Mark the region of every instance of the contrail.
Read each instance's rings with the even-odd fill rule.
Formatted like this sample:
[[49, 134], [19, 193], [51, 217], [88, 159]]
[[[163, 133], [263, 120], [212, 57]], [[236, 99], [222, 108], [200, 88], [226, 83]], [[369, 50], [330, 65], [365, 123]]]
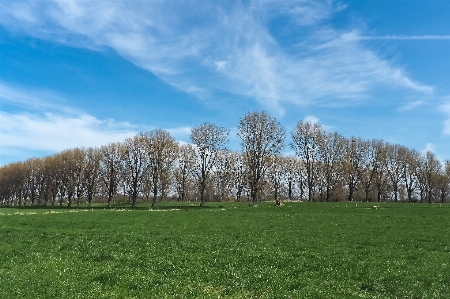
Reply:
[[353, 36], [349, 37], [349, 39], [360, 40], [450, 40], [450, 35], [423, 35], [419, 36], [415, 35], [411, 36], [399, 35], [387, 35], [383, 36]]

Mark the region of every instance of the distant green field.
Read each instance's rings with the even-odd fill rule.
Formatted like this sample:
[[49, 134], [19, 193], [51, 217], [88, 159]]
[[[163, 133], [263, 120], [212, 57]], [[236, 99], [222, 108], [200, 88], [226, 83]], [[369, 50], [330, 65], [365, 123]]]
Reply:
[[90, 209], [44, 208], [0, 209], [0, 298], [281, 298], [450, 298], [450, 205], [406, 204], [382, 204], [379, 209], [372, 209], [372, 204], [338, 203], [288, 203], [278, 208], [271, 203], [264, 203], [255, 208], [243, 203], [208, 203], [205, 208], [187, 204], [162, 203], [155, 211], [146, 206], [133, 210], [117, 207], [108, 211], [101, 207]]

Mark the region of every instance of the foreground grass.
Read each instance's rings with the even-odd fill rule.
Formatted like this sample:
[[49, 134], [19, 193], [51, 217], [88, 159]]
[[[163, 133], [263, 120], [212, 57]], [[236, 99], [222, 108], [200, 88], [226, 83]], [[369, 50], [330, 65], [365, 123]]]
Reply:
[[101, 208], [73, 210], [63, 209], [15, 209], [0, 209], [0, 298], [450, 298], [450, 206], [410, 204], [381, 205], [376, 211], [364, 204], [288, 203], [280, 208], [266, 202], [255, 209], [243, 204], [211, 204], [204, 208], [188, 205], [162, 204], [156, 211], [144, 207], [134, 210], [120, 208], [109, 210]]

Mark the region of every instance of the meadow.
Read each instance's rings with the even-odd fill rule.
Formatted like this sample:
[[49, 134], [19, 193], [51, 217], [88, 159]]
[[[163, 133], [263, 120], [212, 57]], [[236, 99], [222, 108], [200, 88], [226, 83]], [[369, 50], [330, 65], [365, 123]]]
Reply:
[[370, 203], [306, 203], [290, 202], [278, 207], [265, 202], [253, 208], [247, 203], [206, 203], [206, 207], [200, 208], [197, 203], [161, 203], [153, 210], [144, 205], [134, 209], [124, 206], [106, 209], [102, 206], [75, 208], [0, 208], [0, 298], [297, 298], [450, 298], [450, 204], [382, 204], [375, 210]]

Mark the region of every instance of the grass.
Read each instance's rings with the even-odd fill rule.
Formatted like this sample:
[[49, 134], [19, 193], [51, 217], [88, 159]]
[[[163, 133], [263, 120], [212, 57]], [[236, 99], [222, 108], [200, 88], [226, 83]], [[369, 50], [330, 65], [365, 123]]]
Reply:
[[91, 209], [44, 208], [0, 209], [0, 298], [332, 298], [450, 298], [450, 205], [404, 204], [383, 204], [376, 211], [366, 204], [344, 203], [287, 203], [279, 208], [265, 202], [254, 209], [243, 203], [211, 204], [204, 208], [187, 204], [162, 203], [155, 211], [145, 206], [133, 210], [120, 207], [109, 210], [99, 207]]

